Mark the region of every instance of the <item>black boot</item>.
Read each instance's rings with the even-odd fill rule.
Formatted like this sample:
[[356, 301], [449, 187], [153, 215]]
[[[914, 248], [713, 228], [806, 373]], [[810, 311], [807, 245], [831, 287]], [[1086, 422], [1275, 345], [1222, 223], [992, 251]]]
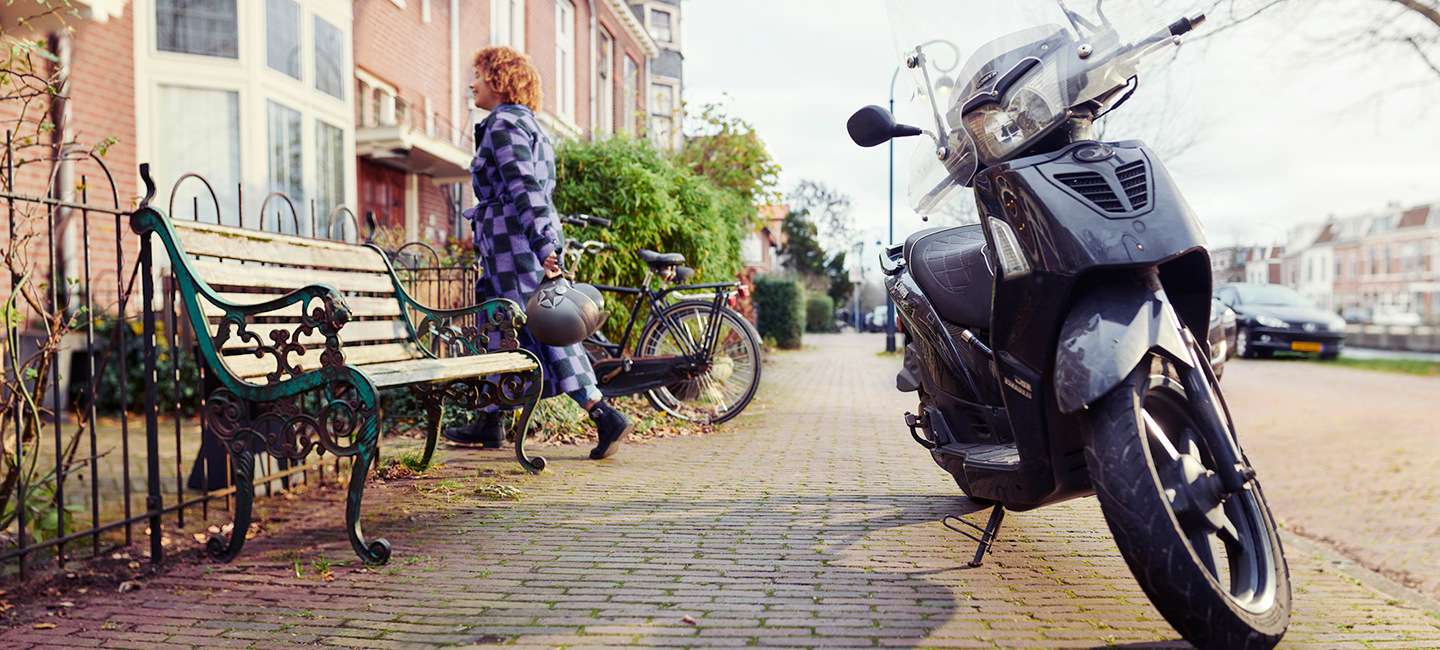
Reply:
[[601, 459], [606, 458], [614, 454], [633, 427], [632, 422], [623, 414], [602, 400], [589, 410], [589, 415], [596, 424], [599, 438], [598, 446], [592, 450], [590, 454], [591, 459]]
[[447, 442], [455, 446], [497, 448], [504, 445], [506, 441], [504, 426], [504, 414], [497, 412], [485, 412], [468, 424], [458, 427], [447, 428], [443, 430], [443, 436]]

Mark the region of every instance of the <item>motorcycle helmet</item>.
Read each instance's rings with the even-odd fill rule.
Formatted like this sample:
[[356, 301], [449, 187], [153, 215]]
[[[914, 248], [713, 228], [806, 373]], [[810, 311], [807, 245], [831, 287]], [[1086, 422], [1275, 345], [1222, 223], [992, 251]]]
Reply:
[[575, 284], [562, 276], [542, 282], [526, 303], [526, 327], [535, 339], [545, 345], [560, 347], [579, 343], [599, 329], [608, 317], [608, 312], [604, 311], [604, 301], [599, 291], [592, 286], [583, 284]]

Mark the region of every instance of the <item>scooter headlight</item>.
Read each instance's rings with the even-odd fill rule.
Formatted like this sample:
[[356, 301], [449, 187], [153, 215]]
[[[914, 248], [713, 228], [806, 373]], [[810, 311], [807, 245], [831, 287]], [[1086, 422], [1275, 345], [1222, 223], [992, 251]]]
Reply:
[[987, 104], [973, 110], [964, 116], [964, 123], [976, 141], [982, 158], [989, 163], [1001, 161], [1018, 153], [1065, 118], [1066, 113], [1059, 96], [1059, 85], [1051, 65], [1040, 65], [1011, 87], [1001, 103]]

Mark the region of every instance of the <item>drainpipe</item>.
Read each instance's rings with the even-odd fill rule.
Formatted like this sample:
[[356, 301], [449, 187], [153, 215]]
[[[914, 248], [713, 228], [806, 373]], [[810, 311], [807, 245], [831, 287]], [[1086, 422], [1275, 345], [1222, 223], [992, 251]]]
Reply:
[[[462, 104], [464, 94], [459, 90], [462, 82], [461, 71], [461, 58], [459, 48], [460, 23], [459, 9], [461, 0], [450, 0], [450, 51], [451, 55], [450, 76], [451, 110], [451, 142], [458, 145], [463, 142], [463, 135], [468, 128], [468, 112]], [[445, 192], [451, 208], [450, 213], [452, 235], [458, 239], [462, 237], [462, 229], [460, 211], [457, 207], [460, 184], [452, 184]], [[461, 124], [461, 119], [465, 119], [466, 124]]]
[[459, 10], [460, 0], [450, 0], [450, 45], [451, 63], [450, 67], [451, 133], [450, 138], [453, 143], [461, 143], [463, 130], [460, 121], [462, 113], [468, 115], [468, 112], [462, 110], [460, 86], [462, 82], [460, 68], [459, 37], [460, 33], [459, 20]]
[[[52, 102], [49, 119], [54, 126], [52, 133], [52, 145], [58, 165], [51, 190], [51, 198], [59, 200], [79, 200], [72, 195], [75, 187], [74, 163], [66, 158], [67, 135], [72, 112], [68, 97], [71, 90], [70, 73], [73, 45], [70, 35], [62, 30], [47, 35], [51, 52], [56, 58], [56, 85], [60, 95]], [[72, 312], [76, 304], [75, 290], [67, 279], [79, 276], [81, 257], [79, 253], [81, 234], [78, 226], [71, 217], [76, 213], [71, 209], [59, 207], [56, 212], [56, 228], [59, 233], [60, 248], [57, 252], [59, 273], [52, 269], [52, 281], [59, 282], [65, 294], [59, 298], [64, 301], [67, 313]]]
[[594, 0], [587, 0], [587, 6], [589, 13], [589, 57], [590, 79], [588, 96], [589, 100], [589, 127], [592, 134], [596, 132], [597, 124], [597, 91], [599, 83], [596, 46], [598, 23], [595, 8]]

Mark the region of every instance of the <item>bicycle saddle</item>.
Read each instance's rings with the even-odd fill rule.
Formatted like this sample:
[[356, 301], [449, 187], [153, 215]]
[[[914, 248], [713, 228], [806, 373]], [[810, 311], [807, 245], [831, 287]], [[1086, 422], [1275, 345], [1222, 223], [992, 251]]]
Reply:
[[642, 261], [652, 266], [676, 266], [684, 264], [686, 260], [682, 254], [674, 253], [660, 253], [646, 249], [638, 249], [637, 254]]

